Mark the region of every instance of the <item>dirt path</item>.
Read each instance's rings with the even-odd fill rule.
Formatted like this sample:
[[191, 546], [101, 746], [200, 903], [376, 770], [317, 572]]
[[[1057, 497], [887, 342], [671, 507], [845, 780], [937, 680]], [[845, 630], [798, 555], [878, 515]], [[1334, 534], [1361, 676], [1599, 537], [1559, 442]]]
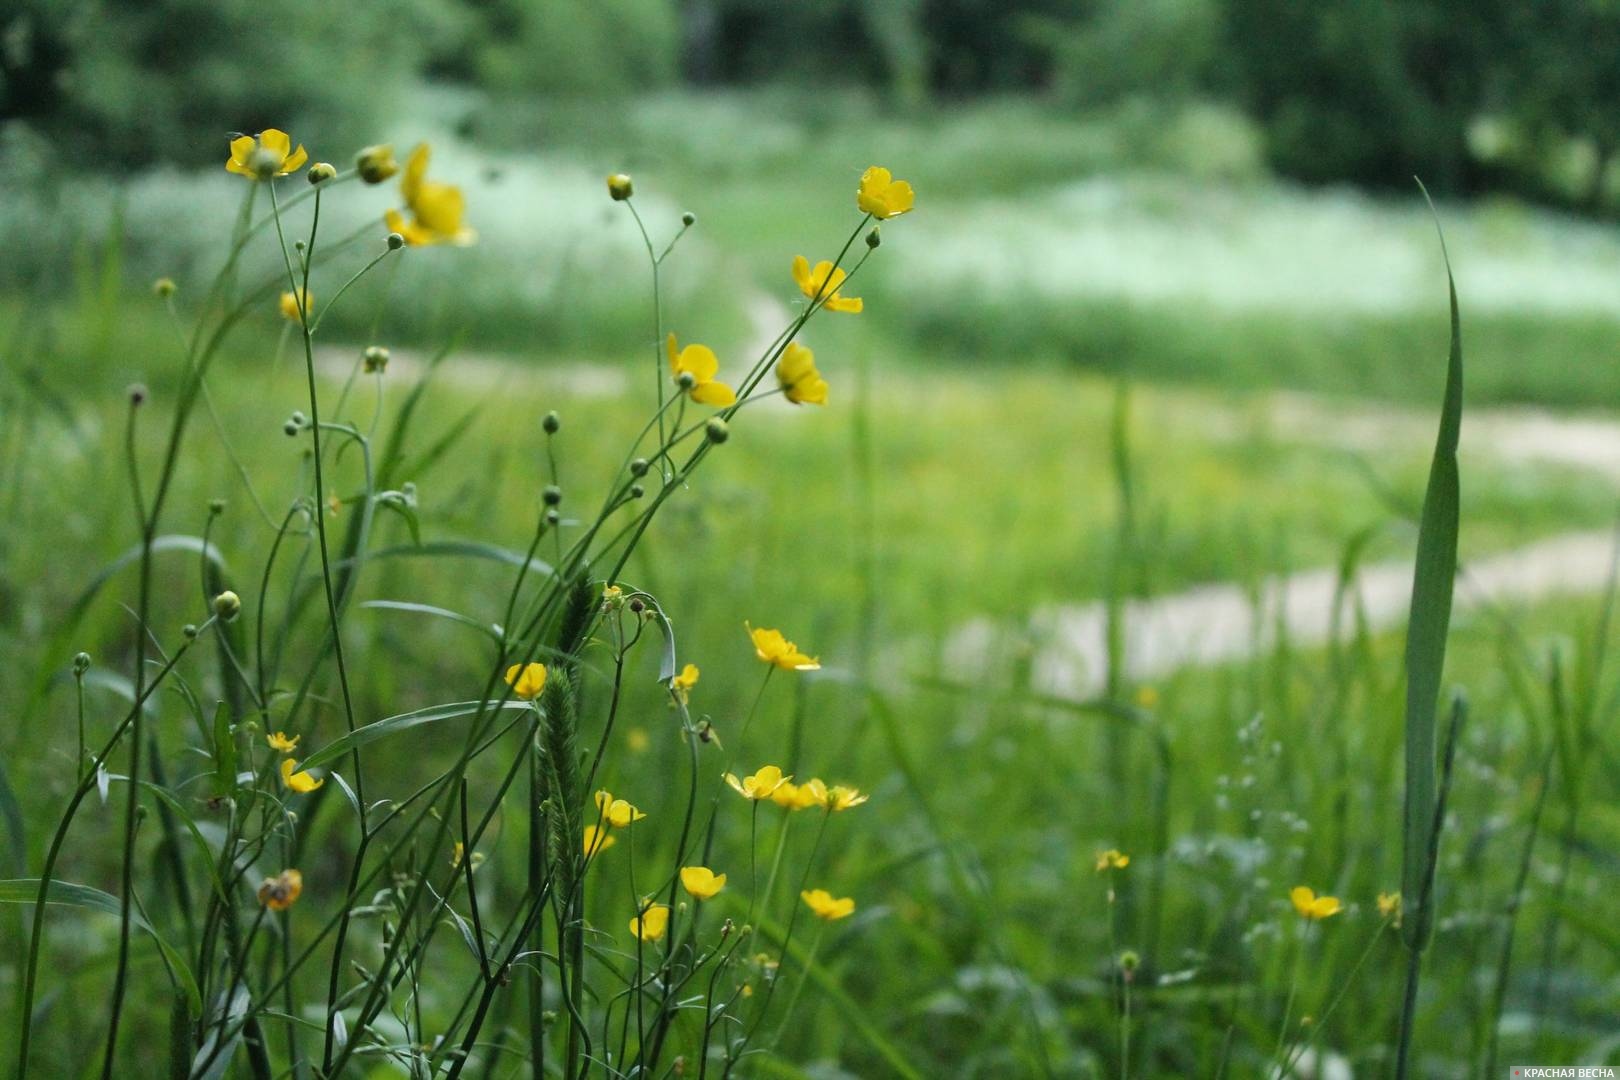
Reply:
[[[1126, 673], [1132, 681], [1152, 681], [1187, 666], [1208, 667], [1241, 661], [1275, 647], [1282, 626], [1291, 645], [1307, 647], [1327, 642], [1333, 623], [1339, 576], [1333, 568], [1265, 578], [1254, 595], [1241, 585], [1226, 583], [1201, 586], [1177, 594], [1129, 603], [1126, 610]], [[1611, 572], [1615, 536], [1606, 531], [1566, 534], [1469, 563], [1459, 572], [1456, 605], [1458, 612], [1485, 607], [1505, 607], [1561, 595], [1591, 594], [1604, 588]], [[1031, 617], [1027, 636], [1036, 643], [1031, 680], [1038, 691], [1073, 698], [1092, 697], [1102, 689], [1107, 657], [1105, 605], [1099, 603], [1045, 608]], [[1352, 591], [1371, 630], [1398, 628], [1406, 617], [1412, 584], [1412, 563], [1404, 560], [1368, 565], [1357, 575]], [[981, 618], [962, 626], [945, 645], [947, 669], [993, 664], [1007, 628]], [[1355, 606], [1347, 601], [1339, 613], [1341, 633], [1351, 628]]]
[[[1126, 672], [1133, 681], [1156, 680], [1186, 666], [1208, 667], [1241, 661], [1274, 648], [1283, 632], [1296, 647], [1323, 645], [1332, 633], [1338, 582], [1336, 567], [1265, 578], [1255, 593], [1236, 583], [1213, 584], [1129, 604], [1126, 611]], [[1458, 612], [1485, 607], [1511, 607], [1559, 596], [1590, 595], [1607, 587], [1615, 557], [1615, 535], [1607, 531], [1579, 531], [1551, 537], [1514, 550], [1465, 563], [1459, 570], [1456, 599]], [[992, 663], [1010, 628], [1018, 631], [1013, 640], [1035, 641], [1032, 680], [1041, 691], [1082, 699], [1100, 691], [1106, 667], [1106, 610], [1102, 603], [1054, 606], [1035, 612], [1024, 627], [1012, 628], [983, 618], [966, 624], [947, 640], [945, 656], [949, 666]], [[1562, 465], [1620, 480], [1620, 422], [1600, 416], [1567, 416], [1530, 408], [1475, 410], [1463, 419], [1463, 455], [1492, 456], [1505, 463]], [[1293, 437], [1351, 449], [1368, 449], [1394, 441], [1419, 443], [1432, 438], [1433, 417], [1384, 405], [1349, 406], [1304, 395], [1275, 394], [1271, 413], [1279, 431]], [[1352, 589], [1371, 631], [1397, 629], [1407, 617], [1414, 568], [1408, 559], [1362, 567]], [[1349, 619], [1353, 607], [1345, 605], [1338, 618]]]

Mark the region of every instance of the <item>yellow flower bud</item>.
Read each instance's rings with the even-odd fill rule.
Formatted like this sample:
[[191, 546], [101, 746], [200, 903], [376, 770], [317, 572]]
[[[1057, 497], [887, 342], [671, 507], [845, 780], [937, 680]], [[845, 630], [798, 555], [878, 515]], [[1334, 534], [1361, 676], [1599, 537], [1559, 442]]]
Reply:
[[633, 182], [629, 175], [621, 173], [614, 173], [607, 178], [607, 185], [611, 198], [615, 201], [625, 201], [631, 198], [633, 194]]

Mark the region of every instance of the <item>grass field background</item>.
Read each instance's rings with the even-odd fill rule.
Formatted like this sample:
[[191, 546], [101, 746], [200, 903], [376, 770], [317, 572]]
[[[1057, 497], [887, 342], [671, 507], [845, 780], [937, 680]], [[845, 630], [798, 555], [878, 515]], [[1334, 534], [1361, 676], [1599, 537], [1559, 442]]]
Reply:
[[[759, 315], [791, 311], [790, 257], [832, 255], [861, 167], [880, 158], [918, 186], [919, 211], [884, 226], [882, 247], [857, 282], [867, 313], [819, 318], [808, 335], [833, 392], [826, 410], [762, 403], [664, 516], [625, 579], [659, 596], [703, 671], [697, 706], [727, 730], [761, 689], [742, 623], [781, 625], [824, 659], [824, 676], [770, 686], [739, 755], [870, 787], [874, 799], [826, 849], [827, 873], [862, 898], [859, 914], [821, 945], [818, 969], [762, 1076], [1113, 1075], [1121, 1070], [1109, 956], [1123, 946], [1144, 956], [1134, 1053], [1160, 1075], [1263, 1075], [1292, 966], [1303, 968], [1297, 1010], [1322, 1021], [1312, 1065], [1343, 1060], [1369, 1076], [1386, 1070], [1403, 960], [1371, 905], [1399, 880], [1401, 639], [1383, 631], [1121, 689], [1129, 708], [1046, 701], [1016, 672], [1002, 684], [913, 659], [967, 619], [1334, 565], [1365, 532], [1361, 560], [1410, 559], [1444, 373], [1445, 271], [1421, 200], [1291, 188], [1267, 176], [1244, 121], [1208, 108], [1060, 120], [1014, 101], [896, 119], [861, 99], [669, 95], [567, 117], [493, 110], [439, 91], [416, 110], [446, 177], [465, 184], [477, 247], [410, 252], [395, 276], [369, 279], [325, 341], [322, 393], [335, 395], [366, 343], [396, 348], [388, 375], [358, 382], [347, 415], [386, 434], [416, 380], [431, 378], [405, 452], [424, 539], [525, 546], [542, 484], [541, 416], [557, 411], [565, 513], [593, 507], [644, 415], [651, 377], [646, 270], [629, 225], [600, 191], [602, 173], [626, 168], [655, 232], [697, 213], [667, 283], [668, 324], [740, 367]], [[174, 328], [147, 283], [174, 276], [181, 310], [213, 262], [241, 191], [224, 175], [154, 172], [118, 184], [37, 179], [1, 209], [0, 454], [0, 752], [25, 831], [7, 842], [15, 872], [38, 863], [44, 810], [65, 798], [74, 651], [112, 672], [129, 651], [128, 570], [91, 595], [90, 576], [136, 542], [124, 488], [126, 386], [142, 381], [159, 416], [177, 387]], [[1460, 613], [1447, 678], [1472, 700], [1441, 874], [1442, 913], [1417, 1041], [1423, 1076], [1478, 1071], [1507, 920], [1520, 927], [1501, 1034], [1506, 1058], [1615, 1057], [1613, 693], [1601, 597], [1549, 598], [1524, 610]], [[1505, 202], [1440, 205], [1463, 305], [1469, 405], [1609, 421], [1620, 384], [1620, 239], [1611, 228]], [[273, 532], [239, 480], [277, 517], [306, 481], [282, 422], [305, 401], [301, 358], [270, 303], [233, 336], [208, 380], [217, 422], [198, 416], [173, 499], [172, 532], [202, 533], [211, 497], [233, 493], [212, 532], [233, 584], [247, 587]], [[1614, 477], [1464, 439], [1462, 559], [1613, 523]], [[483, 660], [467, 627], [393, 609], [356, 607], [345, 640], [363, 663], [366, 720], [477, 695]], [[400, 556], [374, 562], [358, 600], [435, 604], [487, 623], [499, 617], [505, 574], [490, 563]], [[646, 655], [629, 715], [650, 742], [602, 779], [665, 820], [677, 812], [680, 749]], [[53, 936], [49, 1049], [67, 1061], [98, 1020], [75, 1018], [75, 995], [105, 981], [110, 918], [80, 916]], [[1296, 962], [1286, 889], [1302, 880], [1345, 897], [1351, 908]], [[408, 791], [451, 740], [427, 731], [386, 745], [371, 765], [386, 790]], [[106, 886], [117, 866], [115, 805], [90, 809], [68, 876]], [[203, 602], [195, 552], [162, 556], [156, 623], [178, 625]], [[1115, 417], [1125, 391], [1135, 534], [1122, 543]], [[1514, 881], [1547, 760], [1557, 767], [1521, 907]], [[1133, 853], [1114, 916], [1092, 859], [1106, 846]], [[1372, 405], [1390, 418], [1385, 438], [1343, 435], [1330, 420]], [[489, 846], [491, 889], [521, 868], [517, 828]], [[389, 204], [368, 190], [329, 227], [340, 237]], [[190, 736], [162, 701], [156, 739], [177, 754]], [[317, 838], [347, 811], [329, 786], [310, 824]], [[374, 545], [408, 552], [405, 523], [382, 516]], [[165, 1014], [150, 1008], [131, 1021], [159, 1047]], [[1324, 420], [1307, 430], [1286, 420], [1302, 394]], [[341, 876], [315, 842], [306, 881]], [[360, 484], [352, 457], [335, 471], [340, 499]], [[340, 730], [324, 710], [316, 745]]]

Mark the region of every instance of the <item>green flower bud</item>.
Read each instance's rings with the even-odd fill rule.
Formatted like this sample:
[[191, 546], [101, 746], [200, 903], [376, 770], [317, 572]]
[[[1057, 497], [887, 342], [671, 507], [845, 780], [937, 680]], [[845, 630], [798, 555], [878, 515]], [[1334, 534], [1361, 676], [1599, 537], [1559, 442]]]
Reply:
[[390, 232], [386, 238], [386, 244], [388, 249], [392, 251], [397, 251], [405, 246], [405, 239], [400, 233], [394, 232]]
[[544, 503], [548, 506], [556, 506], [562, 501], [563, 493], [559, 486], [553, 484], [545, 487], [542, 494]]
[[542, 427], [546, 434], [550, 435], [555, 434], [560, 430], [560, 415], [555, 411], [549, 411], [542, 420]]
[[213, 498], [209, 504], [209, 511], [212, 516], [217, 516], [223, 513], [227, 504], [225, 500], [221, 498]]
[[390, 352], [386, 347], [374, 345], [366, 348], [362, 354], [363, 368], [366, 373], [380, 373], [386, 370], [390, 357]]
[[90, 656], [87, 652], [81, 651], [75, 655], [73, 662], [73, 670], [76, 676], [81, 676], [87, 672], [91, 665], [92, 661]]
[[325, 162], [318, 162], [310, 167], [307, 173], [307, 179], [311, 185], [318, 185], [336, 177], [336, 170], [334, 166]]
[[631, 485], [629, 492], [632, 499], [639, 499], [643, 497], [645, 493], [645, 488], [640, 483]]
[[215, 597], [212, 604], [214, 613], [222, 620], [228, 622], [234, 620], [241, 611], [241, 601], [237, 594], [230, 590], [226, 590]]
[[681, 215], [681, 219], [683, 226], [690, 227], [694, 225], [696, 221], [696, 215], [690, 211], [686, 211]]
[[611, 198], [615, 201], [625, 201], [631, 198], [633, 194], [633, 184], [630, 176], [622, 173], [614, 173], [607, 178], [607, 185]]
[[356, 162], [357, 172], [365, 183], [375, 185], [386, 181], [397, 173], [398, 167], [391, 145], [385, 144], [366, 147], [357, 155]]
[[724, 443], [729, 437], [729, 429], [724, 419], [717, 416], [710, 419], [705, 426], [705, 432], [709, 441], [716, 444]]
[[636, 477], [644, 476], [648, 471], [650, 467], [650, 463], [644, 458], [637, 458], [632, 460], [629, 466], [629, 470], [632, 475]]
[[154, 294], [160, 298], [167, 298], [173, 295], [177, 290], [177, 286], [173, 279], [165, 276], [157, 279], [152, 286]]
[[881, 245], [881, 235], [879, 227], [875, 226], [866, 234], [865, 241], [867, 248], [875, 250]]

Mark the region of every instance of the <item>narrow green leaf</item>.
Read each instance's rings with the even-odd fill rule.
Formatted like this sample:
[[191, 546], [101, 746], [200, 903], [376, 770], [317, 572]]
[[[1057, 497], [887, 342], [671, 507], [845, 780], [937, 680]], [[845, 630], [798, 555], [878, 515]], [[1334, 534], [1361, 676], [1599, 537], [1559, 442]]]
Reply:
[[[50, 884], [46, 896], [46, 904], [80, 907], [118, 916], [122, 913], [119, 898], [95, 888], [54, 879]], [[179, 953], [166, 942], [138, 911], [131, 911], [131, 922], [149, 934], [157, 945], [179, 987], [186, 995], [194, 1012], [201, 1010], [200, 991], [190, 970]], [[0, 903], [35, 904], [41, 881], [36, 878], [0, 880]]]
[[[367, 560], [448, 556], [483, 559], [519, 568], [527, 562], [531, 573], [549, 577], [552, 573], [551, 565], [539, 559], [526, 559], [524, 555], [499, 546], [478, 541], [460, 540], [442, 540], [416, 544], [387, 547], [367, 554]], [[346, 569], [356, 561], [352, 557], [333, 561], [334, 569]]]
[[[1437, 440], [1421, 516], [1405, 654], [1407, 681], [1405, 707], [1405, 790], [1403, 820], [1403, 895], [1412, 903], [1424, 894], [1436, 799], [1436, 715], [1447, 644], [1457, 562], [1460, 477], [1457, 457], [1462, 409], [1463, 364], [1457, 294], [1442, 233], [1440, 244], [1446, 267], [1450, 307], [1450, 346], [1445, 391]], [[1415, 913], [1403, 922], [1403, 940], [1413, 950], [1425, 949], [1434, 921]]]
[[361, 607], [369, 609], [388, 610], [415, 613], [446, 619], [473, 628], [498, 643], [502, 637], [496, 627], [450, 609], [415, 602], [384, 600], [373, 600], [362, 602]]
[[473, 701], [437, 705], [387, 718], [359, 728], [327, 745], [303, 761], [301, 767], [305, 769], [326, 764], [341, 758], [357, 748], [386, 737], [421, 726], [472, 715], [484, 708], [500, 708], [510, 710], [522, 710], [531, 708], [529, 703], [522, 701], [495, 702], [485, 703]]

